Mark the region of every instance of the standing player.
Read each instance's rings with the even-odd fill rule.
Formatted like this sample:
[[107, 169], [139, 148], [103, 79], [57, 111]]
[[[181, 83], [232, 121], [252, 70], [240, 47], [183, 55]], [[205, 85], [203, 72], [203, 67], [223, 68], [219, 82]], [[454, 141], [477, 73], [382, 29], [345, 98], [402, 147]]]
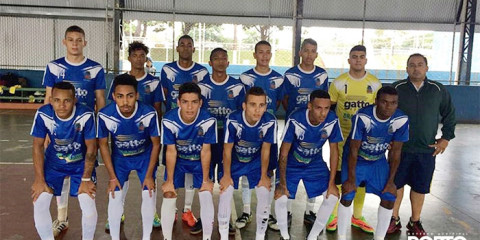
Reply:
[[[93, 111], [81, 104], [76, 102], [74, 85], [66, 82], [60, 82], [53, 85], [50, 97], [49, 104], [42, 106], [36, 113], [31, 133], [34, 138], [33, 143], [33, 159], [35, 171], [35, 180], [32, 186], [32, 196], [34, 204], [34, 218], [37, 231], [41, 239], [53, 240], [52, 223], [50, 212], [51, 195], [60, 196], [65, 176], [70, 176], [71, 182], [70, 196], [77, 196], [82, 210], [82, 240], [93, 240], [97, 221], [97, 213], [95, 204], [96, 180], [94, 165], [96, 160], [95, 117]], [[47, 134], [51, 140], [45, 152], [44, 145]]]
[[[361, 108], [369, 105], [374, 104], [377, 91], [382, 87], [381, 83], [376, 77], [365, 70], [365, 66], [367, 62], [366, 53], [366, 48], [362, 45], [356, 45], [350, 50], [348, 62], [350, 66], [349, 72], [342, 74], [333, 81], [329, 88], [329, 93], [331, 97], [332, 105], [336, 105], [335, 110], [339, 120], [343, 136], [348, 136], [351, 129], [351, 117]], [[360, 228], [363, 232], [373, 233], [373, 229], [366, 221], [362, 213], [365, 197], [365, 187], [362, 183], [357, 189], [354, 201], [354, 213], [351, 219], [352, 226]], [[341, 169], [343, 148], [345, 144], [345, 140], [339, 143], [339, 159], [336, 183], [339, 188], [341, 187]], [[337, 214], [338, 202], [326, 226], [327, 231], [337, 231]]]
[[165, 240], [171, 240], [175, 218], [176, 204], [176, 189], [184, 187], [185, 179], [185, 174], [188, 173], [193, 176], [193, 184], [194, 188], [199, 188], [200, 210], [202, 228], [204, 240], [210, 240], [213, 231], [214, 209], [212, 197], [213, 187], [213, 183], [209, 177], [211, 154], [211, 144], [215, 144], [217, 141], [216, 119], [209, 114], [206, 110], [201, 108], [202, 104], [201, 91], [196, 83], [189, 82], [181, 85], [179, 89], [179, 95], [177, 101], [179, 107], [167, 112], [162, 120], [162, 135], [161, 142], [166, 150], [166, 158], [165, 181], [162, 186], [163, 194], [163, 199], [161, 213], [162, 232]]
[[[179, 55], [179, 60], [164, 65], [161, 71], [161, 84], [164, 89], [166, 101], [166, 113], [177, 106], [177, 98], [179, 94], [179, 88], [183, 83], [190, 82], [200, 82], [205, 79], [209, 79], [208, 69], [199, 64], [192, 61], [192, 56], [195, 51], [193, 39], [188, 35], [184, 35], [179, 38], [176, 50]], [[182, 216], [182, 220], [187, 223], [188, 226], [192, 227], [196, 224], [196, 219], [191, 210], [194, 196], [193, 179], [191, 174], [187, 174], [185, 177], [185, 203]], [[165, 166], [165, 148], [163, 151], [162, 162]]]
[[[318, 57], [317, 46], [317, 42], [310, 38], [303, 40], [299, 54], [301, 57], [301, 63], [298, 65], [291, 68], [285, 72], [284, 90], [285, 96], [283, 101], [283, 105], [286, 110], [286, 118], [295, 110], [307, 107], [308, 95], [313, 91], [317, 89], [328, 91], [328, 79], [327, 72], [322, 68], [314, 65], [314, 61]], [[309, 225], [313, 224], [315, 220], [314, 208], [315, 204], [315, 198], [308, 198], [306, 205], [306, 211], [304, 217], [304, 222]]]
[[[64, 81], [69, 82], [75, 87], [75, 94], [78, 102], [98, 111], [105, 106], [105, 79], [104, 70], [100, 64], [85, 57], [82, 51], [87, 44], [85, 37], [85, 33], [83, 29], [75, 25], [67, 28], [62, 42], [66, 49], [66, 56], [55, 60], [47, 64], [43, 80], [42, 85], [46, 87], [46, 92], [44, 104], [50, 103], [50, 99], [52, 92], [52, 88], [55, 83]], [[58, 236], [60, 232], [68, 228], [68, 197], [70, 186], [70, 181], [67, 176], [64, 182], [64, 185], [61, 196], [57, 196], [58, 217], [53, 223], [53, 228], [54, 236]], [[48, 135], [45, 143], [49, 142]]]
[[[291, 220], [292, 216], [290, 212], [292, 202], [295, 198], [296, 191], [300, 180], [303, 181], [308, 198], [314, 198], [320, 195], [324, 195], [324, 199], [319, 209], [308, 239], [316, 239], [318, 235], [324, 227], [338, 199], [339, 195], [338, 189], [335, 184], [335, 176], [337, 167], [338, 155], [338, 142], [343, 140], [338, 120], [334, 112], [330, 110], [330, 98], [327, 92], [322, 90], [315, 90], [310, 95], [310, 99], [306, 109], [302, 109], [295, 111], [288, 117], [282, 138], [282, 144], [280, 149], [279, 164], [278, 184], [275, 193], [275, 210], [282, 238], [285, 239], [290, 239], [288, 232], [288, 224]], [[322, 147], [328, 139], [330, 150], [330, 171], [322, 157]]]
[[[253, 55], [256, 60], [256, 66], [253, 68], [241, 74], [240, 79], [245, 86], [247, 90], [255, 86], [262, 88], [267, 96], [267, 111], [274, 115], [280, 104], [283, 97], [282, 93], [284, 80], [281, 74], [271, 69], [269, 65], [272, 55], [270, 42], [262, 40], [255, 45], [255, 51]], [[251, 221], [251, 213], [250, 208], [251, 194], [248, 181], [246, 177], [242, 177], [242, 186], [243, 214], [236, 220], [236, 225], [239, 229], [245, 227], [247, 223]], [[275, 187], [274, 183], [275, 179], [273, 171], [277, 168], [278, 154], [278, 146], [276, 143], [271, 145], [270, 156], [270, 160], [268, 168], [272, 183], [271, 184], [271, 188], [269, 202], [273, 202], [273, 195]], [[269, 214], [268, 227], [271, 229], [278, 231], [278, 226], [275, 219], [272, 214]]]
[[[341, 204], [338, 210], [338, 239], [342, 240], [346, 239], [347, 226], [349, 225], [352, 212], [351, 202], [354, 198], [356, 189], [361, 182], [365, 182], [367, 192], [372, 193], [380, 197], [381, 201], [378, 209], [377, 224], [374, 235], [375, 239], [384, 239], [387, 231], [396, 195], [396, 187], [394, 183], [395, 174], [399, 165], [402, 145], [408, 140], [409, 135], [408, 128], [408, 118], [402, 111], [397, 110], [398, 100], [398, 96], [396, 90], [390, 86], [380, 88], [377, 94], [375, 105], [371, 105], [360, 109], [352, 119], [352, 129], [345, 146], [344, 151], [342, 169], [341, 173], [342, 177], [342, 193]], [[388, 162], [385, 153], [390, 146], [391, 148], [388, 153]]]
[[256, 240], [263, 240], [265, 237], [265, 231], [267, 227], [270, 206], [269, 197], [270, 187], [271, 183], [267, 173], [270, 156], [270, 152], [271, 144], [276, 143], [277, 127], [276, 117], [273, 114], [266, 112], [266, 93], [259, 87], [252, 87], [249, 90], [242, 105], [243, 111], [236, 111], [228, 115], [227, 122], [225, 126], [225, 143], [223, 155], [223, 172], [219, 175], [223, 175], [219, 181], [221, 193], [219, 203], [218, 214], [219, 230], [222, 240], [228, 239], [228, 227], [231, 211], [231, 202], [233, 195], [233, 188], [238, 189], [239, 178], [243, 176], [247, 177], [251, 188], [255, 187], [257, 198], [256, 223], [257, 223]]
[[[120, 225], [124, 209], [122, 188], [132, 169], [136, 171], [142, 185], [142, 204], [141, 209], [143, 228], [143, 239], [150, 239], [155, 210], [155, 175], [160, 148], [159, 129], [157, 112], [150, 106], [138, 101], [137, 80], [131, 75], [123, 74], [116, 77], [113, 84], [113, 95], [114, 101], [100, 111], [98, 117], [97, 136], [99, 140], [100, 151], [110, 178], [108, 189], [109, 193], [108, 216], [110, 227], [110, 234], [113, 240], [120, 240]], [[110, 135], [112, 144], [111, 151], [107, 141]]]

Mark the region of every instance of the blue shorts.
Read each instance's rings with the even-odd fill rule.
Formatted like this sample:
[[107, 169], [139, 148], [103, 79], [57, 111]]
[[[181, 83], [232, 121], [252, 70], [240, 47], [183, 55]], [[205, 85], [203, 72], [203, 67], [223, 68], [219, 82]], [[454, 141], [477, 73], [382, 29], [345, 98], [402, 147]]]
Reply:
[[[61, 194], [65, 177], [70, 176], [70, 196], [74, 197], [78, 196], [78, 191], [84, 171], [84, 166], [76, 168], [58, 170], [60, 169], [51, 168], [45, 165], [44, 173], [45, 179], [47, 186], [51, 188], [55, 196], [60, 196]], [[91, 176], [92, 181], [96, 184], [96, 172], [94, 167], [92, 174], [92, 178]]]
[[[383, 200], [391, 201], [395, 201], [396, 197], [390, 193], [382, 193], [388, 180], [389, 176], [390, 166], [385, 158], [375, 161], [358, 160], [356, 167], [356, 187], [358, 187], [361, 183], [365, 182], [366, 192], [368, 193], [372, 193], [378, 196]], [[342, 169], [341, 173], [342, 177], [342, 183], [348, 180], [348, 162], [345, 157], [342, 163]], [[342, 200], [350, 201], [354, 199], [355, 195], [355, 191], [342, 195]]]
[[270, 155], [270, 159], [268, 168], [269, 172], [271, 170], [275, 170], [277, 168], [278, 164], [278, 144], [271, 144]]
[[[130, 172], [134, 170], [136, 171], [139, 178], [141, 184], [143, 185], [144, 180], [147, 172], [150, 160], [150, 154], [144, 154], [149, 156], [148, 157], [142, 156], [144, 157], [130, 157], [112, 160], [115, 173], [118, 180], [122, 187], [125, 181], [128, 181]], [[155, 177], [156, 179], [156, 174], [157, 166], [155, 166], [152, 176], [155, 181]], [[142, 190], [148, 190], [145, 186]], [[118, 186], [115, 191], [119, 190]]]
[[431, 155], [433, 153], [416, 153], [402, 152], [401, 156], [401, 160], [395, 176], [395, 183], [397, 188], [401, 188], [408, 183], [412, 190], [418, 193], [424, 194], [429, 193], [435, 167], [435, 161], [436, 157]]
[[[175, 189], [180, 188], [184, 188], [185, 186], [185, 173], [189, 173], [193, 175], [193, 187], [196, 188], [201, 188], [201, 186], [203, 182], [203, 175], [201, 161], [193, 161], [181, 160], [177, 160], [174, 171], [174, 185]], [[167, 180], [167, 169], [165, 168], [164, 180]]]
[[[258, 184], [261, 178], [261, 167], [259, 167], [258, 163], [249, 163], [235, 162], [237, 163], [232, 163], [231, 170], [231, 174], [234, 185], [234, 189], [238, 189], [240, 177], [245, 176], [247, 177], [249, 185], [249, 189], [251, 189], [255, 188]], [[219, 178], [220, 180], [223, 176], [223, 171], [219, 173]]]
[[[312, 166], [312, 164], [309, 164], [304, 167], [289, 167], [287, 163], [286, 173], [286, 177], [287, 189], [290, 195], [289, 199], [294, 199], [296, 194], [299, 183], [302, 179], [308, 198], [311, 198], [319, 196], [328, 189], [328, 186], [330, 174], [327, 167], [322, 167]], [[277, 174], [276, 181], [278, 184], [279, 180], [280, 174]]]

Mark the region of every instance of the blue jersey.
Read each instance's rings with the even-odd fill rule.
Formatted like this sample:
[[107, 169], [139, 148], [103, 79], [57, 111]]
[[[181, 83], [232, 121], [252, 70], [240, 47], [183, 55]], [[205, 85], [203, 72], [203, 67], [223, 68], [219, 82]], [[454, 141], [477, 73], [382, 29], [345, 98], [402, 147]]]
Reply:
[[80, 63], [76, 64], [68, 62], [64, 56], [47, 64], [42, 84], [45, 87], [53, 87], [55, 83], [64, 81], [69, 82], [75, 87], [77, 101], [93, 109], [95, 108], [95, 90], [104, 90], [106, 87], [104, 69], [100, 64], [87, 58], [86, 58]]
[[150, 158], [152, 147], [151, 137], [159, 137], [159, 129], [157, 113], [154, 108], [141, 102], [137, 101], [135, 105], [135, 109], [130, 117], [124, 117], [121, 113], [117, 105], [113, 102], [102, 108], [98, 114], [97, 129], [97, 138], [105, 138], [111, 135], [112, 149], [112, 160], [115, 161], [118, 159], [130, 159], [134, 158], [139, 159]]
[[344, 139], [343, 138], [340, 128], [338, 119], [333, 111], [329, 111], [325, 120], [317, 126], [312, 125], [308, 118], [309, 109], [300, 109], [292, 113], [287, 120], [282, 138], [282, 142], [292, 143], [288, 156], [287, 167], [294, 167], [317, 166], [327, 168], [322, 156], [322, 148], [327, 140], [331, 143], [340, 142]]
[[314, 69], [310, 72], [306, 72], [298, 65], [291, 68], [285, 72], [284, 90], [284, 94], [288, 96], [288, 105], [286, 111], [286, 116], [289, 116], [294, 110], [307, 107], [309, 94], [315, 90], [319, 89], [324, 90], [328, 92], [328, 78], [327, 73], [324, 69], [314, 65]]
[[95, 119], [93, 111], [79, 103], [74, 106], [72, 114], [68, 119], [59, 119], [55, 113], [51, 104], [45, 105], [39, 108], [35, 116], [33, 125], [30, 134], [35, 137], [44, 138], [48, 135], [51, 141], [45, 152], [45, 166], [62, 171], [77, 168], [83, 168], [87, 148], [84, 140], [95, 139]]
[[[137, 80], [137, 91], [139, 94], [139, 100], [148, 105], [152, 106], [156, 103], [160, 103], [165, 101], [164, 93], [162, 88], [160, 84], [160, 80], [159, 78], [147, 73]], [[113, 100], [112, 94], [114, 89], [112, 89], [113, 85], [113, 80], [108, 94], [108, 100]], [[129, 74], [128, 72], [124, 74]]]
[[[236, 79], [232, 77], [228, 76], [222, 83], [217, 83], [210, 77], [204, 80], [198, 84], [201, 90], [202, 97], [203, 103], [203, 107], [207, 109], [210, 114], [217, 119], [217, 126], [219, 129], [223, 129], [226, 118], [227, 115], [233, 111], [241, 109], [245, 96], [245, 89], [242, 83]], [[223, 132], [219, 133], [223, 135]]]
[[282, 101], [283, 97], [283, 84], [284, 80], [282, 75], [274, 70], [270, 70], [270, 72], [265, 74], [259, 73], [253, 68], [241, 74], [240, 78], [241, 82], [245, 85], [247, 90], [254, 86], [262, 88], [266, 92], [267, 96], [267, 111], [273, 114], [275, 114], [277, 107], [277, 101]]
[[162, 132], [161, 143], [165, 145], [171, 145], [175, 144], [177, 151], [177, 161], [190, 162], [194, 162], [194, 164], [200, 163], [200, 154], [204, 143], [205, 144], [213, 144], [217, 143], [217, 136], [216, 119], [209, 114], [205, 109], [200, 109], [196, 118], [192, 123], [188, 124], [184, 123], [180, 116], [180, 108], [175, 108], [165, 114], [162, 120]]
[[209, 74], [207, 69], [201, 65], [197, 63], [193, 63], [191, 67], [187, 69], [180, 67], [177, 61], [175, 61], [164, 65], [161, 72], [161, 83], [162, 87], [166, 90], [165, 96], [166, 100], [166, 111], [169, 111], [177, 106], [177, 100], [179, 87], [184, 83], [189, 82], [194, 82], [198, 83], [205, 79], [209, 79]]
[[244, 111], [236, 111], [228, 115], [225, 130], [225, 143], [233, 143], [232, 158], [232, 166], [241, 163], [251, 163], [261, 168], [261, 148], [264, 141], [275, 145], [277, 137], [277, 122], [275, 116], [267, 112], [265, 112], [259, 121], [254, 125], [250, 125], [246, 120]]
[[388, 148], [391, 141], [406, 142], [409, 138], [409, 128], [408, 117], [401, 110], [397, 109], [393, 115], [388, 120], [382, 120], [378, 119], [375, 112], [376, 110], [376, 105], [370, 105], [359, 110], [352, 118], [352, 129], [350, 135], [353, 140], [359, 140], [362, 142], [358, 153], [359, 160], [370, 161], [376, 161], [385, 158], [385, 152]]

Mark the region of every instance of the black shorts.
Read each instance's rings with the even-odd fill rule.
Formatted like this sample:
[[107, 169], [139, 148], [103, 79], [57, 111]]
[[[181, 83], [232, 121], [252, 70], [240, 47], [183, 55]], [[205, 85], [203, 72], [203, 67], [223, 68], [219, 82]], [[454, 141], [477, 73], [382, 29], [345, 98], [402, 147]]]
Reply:
[[407, 184], [411, 187], [413, 191], [424, 194], [429, 193], [435, 167], [435, 156], [432, 156], [432, 153], [416, 153], [402, 152], [401, 157], [401, 161], [398, 168], [395, 178], [395, 183], [398, 189], [402, 188]]

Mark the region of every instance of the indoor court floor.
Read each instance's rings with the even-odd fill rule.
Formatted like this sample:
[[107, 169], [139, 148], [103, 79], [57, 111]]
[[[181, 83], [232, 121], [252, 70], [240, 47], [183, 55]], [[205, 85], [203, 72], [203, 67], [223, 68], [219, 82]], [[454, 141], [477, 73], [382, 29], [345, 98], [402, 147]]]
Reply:
[[[426, 196], [422, 217], [423, 225], [430, 236], [461, 236], [469, 240], [480, 240], [480, 146], [480, 125], [468, 124], [458, 124], [456, 130], [456, 138], [452, 140], [446, 152], [437, 158], [436, 167], [430, 194]], [[32, 201], [30, 197], [30, 188], [34, 178], [31, 149], [32, 138], [29, 134], [35, 111], [30, 110], [0, 110], [0, 240], [28, 240], [39, 239], [34, 226]], [[141, 239], [142, 232], [140, 210], [141, 199], [140, 186], [136, 173], [131, 173], [130, 178], [130, 186], [125, 205], [126, 219], [122, 229], [122, 239]], [[111, 239], [103, 230], [107, 216], [107, 199], [106, 188], [108, 177], [104, 166], [100, 165], [97, 169], [98, 182], [96, 199], [98, 215], [98, 221], [95, 239]], [[292, 240], [304, 239], [308, 232], [303, 223], [303, 217], [306, 196], [303, 187], [299, 187], [296, 200], [293, 205], [293, 222], [290, 232]], [[81, 214], [78, 202], [74, 197], [69, 200], [69, 229], [58, 239], [81, 239]], [[375, 228], [379, 199], [375, 196], [367, 194], [363, 213], [368, 222]], [[196, 236], [190, 235], [189, 230], [179, 219], [174, 226], [174, 239], [201, 239], [201, 234]], [[245, 228], [229, 239], [254, 239], [256, 226], [254, 216], [253, 221]], [[407, 188], [400, 213], [403, 227], [407, 224], [410, 214], [410, 206]], [[356, 229], [352, 229], [348, 239], [362, 240], [372, 239], [372, 235], [366, 234]], [[241, 191], [235, 191], [234, 198], [236, 207], [232, 214], [234, 219], [241, 214]], [[400, 233], [390, 235], [385, 239], [407, 239], [405, 226]], [[337, 234], [321, 232], [319, 239], [337, 240]], [[183, 210], [183, 190], [180, 189], [176, 207]], [[279, 233], [267, 229], [267, 239], [280, 239]], [[198, 218], [199, 215], [198, 195], [194, 200], [193, 211]], [[161, 229], [154, 229], [151, 238], [162, 239]], [[157, 212], [160, 213], [162, 198], [157, 196]], [[215, 224], [212, 240], [220, 238]], [[163, 179], [163, 166], [157, 172], [157, 179]], [[56, 216], [56, 202], [52, 201], [52, 216]], [[256, 206], [254, 190], [252, 196], [252, 213]], [[218, 206], [218, 185], [214, 197], [215, 206]], [[318, 198], [316, 206], [320, 205], [322, 197]], [[280, 127], [279, 134], [284, 130]], [[323, 156], [329, 156], [326, 151]]]

